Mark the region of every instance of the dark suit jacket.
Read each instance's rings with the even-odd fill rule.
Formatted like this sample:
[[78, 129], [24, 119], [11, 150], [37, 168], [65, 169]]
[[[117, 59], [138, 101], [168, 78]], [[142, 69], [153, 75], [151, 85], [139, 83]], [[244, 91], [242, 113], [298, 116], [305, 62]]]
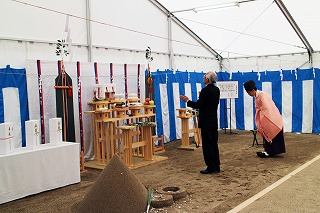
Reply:
[[220, 98], [220, 92], [219, 88], [212, 84], [208, 84], [206, 87], [201, 90], [199, 97], [199, 99], [195, 102], [189, 100], [187, 103], [187, 106], [192, 108], [199, 109], [199, 128], [204, 129], [217, 129], [218, 127], [217, 114], [217, 110]]

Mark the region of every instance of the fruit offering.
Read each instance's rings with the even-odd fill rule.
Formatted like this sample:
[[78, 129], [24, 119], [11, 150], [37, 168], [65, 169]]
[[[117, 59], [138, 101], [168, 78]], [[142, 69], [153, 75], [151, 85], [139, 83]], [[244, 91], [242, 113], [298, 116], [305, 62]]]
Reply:
[[154, 100], [150, 99], [151, 98], [146, 98], [145, 101], [142, 102], [143, 105], [154, 105]]

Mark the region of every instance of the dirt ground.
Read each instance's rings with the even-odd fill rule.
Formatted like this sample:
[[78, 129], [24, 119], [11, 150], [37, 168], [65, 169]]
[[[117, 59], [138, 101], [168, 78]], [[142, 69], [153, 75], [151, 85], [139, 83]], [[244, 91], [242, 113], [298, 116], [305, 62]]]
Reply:
[[[230, 135], [228, 130], [227, 135], [223, 129], [219, 133], [219, 143], [221, 166], [222, 172], [218, 174], [203, 175], [198, 172], [205, 168], [201, 148], [191, 151], [177, 149], [181, 144], [180, 140], [174, 141], [166, 144], [164, 153], [158, 155], [167, 156], [168, 160], [159, 162], [146, 166], [131, 170], [136, 176], [145, 186], [156, 190], [164, 187], [173, 186], [177, 186], [185, 188], [188, 192], [188, 196], [174, 202], [172, 206], [164, 208], [152, 208], [150, 212], [167, 212], [171, 213], [194, 212], [202, 213], [209, 212], [226, 212], [244, 201], [278, 180], [311, 159], [320, 154], [320, 136], [317, 134], [307, 134], [285, 133], [285, 138], [287, 153], [273, 158], [261, 159], [256, 156], [256, 151], [262, 151], [262, 145], [256, 146], [252, 146], [253, 136], [250, 131], [244, 131], [232, 130]], [[48, 213], [65, 212], [69, 212], [71, 207], [77, 202], [81, 201], [86, 193], [90, 188], [102, 170], [89, 169], [86, 173], [81, 174], [81, 182], [73, 185], [41, 193], [0, 205], [0, 212], [10, 213], [17, 212], [44, 212]], [[262, 144], [262, 138], [258, 137], [259, 144]]]

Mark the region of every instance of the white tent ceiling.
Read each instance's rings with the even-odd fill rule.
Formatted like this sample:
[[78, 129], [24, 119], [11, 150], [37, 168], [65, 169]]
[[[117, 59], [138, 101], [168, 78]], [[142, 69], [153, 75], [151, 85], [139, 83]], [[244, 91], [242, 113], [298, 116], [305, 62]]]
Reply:
[[[235, 3], [241, 1], [223, 0], [174, 0], [157, 0], [212, 48], [218, 52], [224, 58], [257, 56], [286, 54], [295, 53], [306, 53], [307, 49], [304, 44], [277, 5], [273, 0], [262, 0], [244, 1], [239, 6], [227, 7], [226, 3]], [[314, 51], [320, 51], [319, 26], [320, 14], [318, 10], [320, 7], [320, 1], [308, 0], [282, 0], [282, 1]], [[194, 10], [210, 8], [207, 6], [221, 7], [223, 8], [194, 12]]]

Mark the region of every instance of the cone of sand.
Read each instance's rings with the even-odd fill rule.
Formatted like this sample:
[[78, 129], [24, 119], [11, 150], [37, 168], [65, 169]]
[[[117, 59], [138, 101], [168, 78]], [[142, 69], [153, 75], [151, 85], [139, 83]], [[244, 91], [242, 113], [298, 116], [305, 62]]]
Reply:
[[148, 192], [146, 188], [142, 184], [129, 169], [120, 158], [119, 156], [115, 155], [100, 174], [90, 189], [85, 195], [82, 201], [81, 201], [73, 208], [73, 212], [82, 213], [94, 212], [96, 213], [100, 212], [107, 213], [105, 212], [120, 213], [138, 213], [145, 212], [147, 207]]

